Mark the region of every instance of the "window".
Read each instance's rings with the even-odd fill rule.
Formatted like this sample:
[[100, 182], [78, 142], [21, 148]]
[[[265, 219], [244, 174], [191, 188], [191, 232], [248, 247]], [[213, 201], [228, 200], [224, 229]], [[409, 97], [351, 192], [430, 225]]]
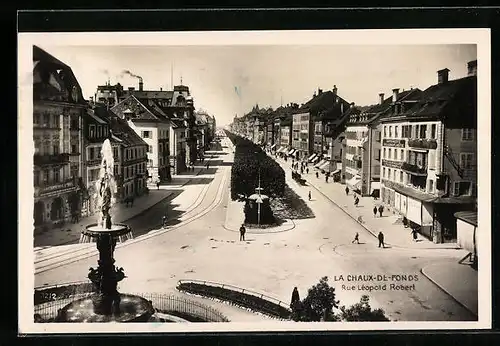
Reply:
[[79, 128], [79, 123], [78, 118], [71, 118], [70, 127], [71, 130], [78, 130]]
[[43, 126], [45, 127], [49, 127], [50, 125], [50, 115], [48, 113], [44, 113], [43, 116]]
[[153, 160], [151, 159], [148, 160], [149, 164], [149, 167], [152, 167], [153, 165]]
[[55, 155], [59, 154], [59, 144], [54, 144], [53, 147], [53, 154]]
[[394, 149], [394, 159], [397, 160], [397, 149]]
[[378, 149], [378, 153], [376, 154], [378, 154], [376, 159], [379, 160], [381, 159], [381, 151], [382, 150]]
[[101, 138], [102, 136], [102, 127], [103, 126], [99, 125], [97, 127], [97, 138]]
[[404, 172], [400, 171], [400, 175], [399, 179], [402, 184], [403, 182], [403, 173]]
[[159, 143], [159, 153], [162, 153], [163, 151], [163, 144], [161, 143]]
[[405, 160], [404, 155], [404, 149], [401, 149], [400, 152], [400, 160], [403, 161]]
[[44, 184], [48, 184], [49, 180], [49, 169], [48, 171], [47, 169], [43, 171], [43, 182]]
[[89, 160], [93, 160], [94, 158], [95, 153], [95, 149], [93, 148], [89, 148]]
[[419, 138], [424, 139], [426, 138], [427, 126], [428, 125], [420, 125], [420, 133]]
[[389, 138], [392, 138], [392, 126], [389, 126]]
[[138, 158], [138, 151], [136, 147], [134, 150], [134, 152], [135, 156], [133, 157]]
[[113, 158], [116, 160], [118, 160], [118, 149], [119, 148], [115, 147], [113, 149]]
[[73, 144], [71, 146], [71, 153], [76, 154], [77, 152], [77, 145]]
[[39, 125], [40, 121], [40, 119], [39, 114], [35, 113], [33, 113], [33, 124], [35, 125]]
[[392, 150], [390, 147], [388, 150], [388, 159], [391, 159], [392, 157]]
[[153, 146], [151, 145], [149, 145], [148, 151], [149, 153], [153, 153]]
[[460, 153], [460, 168], [465, 169], [471, 169], [473, 166], [473, 154], [471, 153]]
[[470, 195], [471, 191], [471, 182], [463, 181], [459, 182], [454, 182], [454, 187], [453, 194], [456, 196], [466, 195]]
[[118, 172], [119, 174], [118, 169], [118, 165], [114, 165], [113, 174], [116, 176], [118, 176]]
[[107, 125], [104, 125], [103, 128], [103, 137], [108, 137], [108, 130]]
[[436, 126], [437, 128], [436, 124], [432, 124], [431, 127], [431, 139], [436, 139]]
[[387, 126], [385, 126], [383, 127], [384, 137], [387, 137]]
[[434, 182], [433, 180], [429, 180], [429, 192], [432, 193], [434, 192]]
[[472, 141], [473, 139], [473, 129], [462, 129], [461, 140], [464, 141]]
[[392, 176], [391, 177], [392, 173], [391, 175], [392, 172], [390, 168], [388, 170], [388, 179], [391, 180]]
[[151, 138], [151, 131], [142, 131], [142, 138]]
[[383, 171], [381, 172], [383, 172], [382, 177], [385, 178], [386, 176], [386, 169], [387, 168], [383, 167]]
[[398, 126], [395, 126], [394, 131], [395, 129], [395, 138], [399, 138], [398, 133]]
[[60, 181], [60, 173], [59, 168], [54, 168], [53, 171], [53, 180], [55, 183], [59, 183]]
[[60, 119], [59, 115], [54, 114], [53, 117], [53, 127], [58, 128], [60, 123], [59, 119], [60, 121]]
[[94, 138], [95, 136], [95, 125], [91, 124], [90, 126], [89, 124], [89, 138]]

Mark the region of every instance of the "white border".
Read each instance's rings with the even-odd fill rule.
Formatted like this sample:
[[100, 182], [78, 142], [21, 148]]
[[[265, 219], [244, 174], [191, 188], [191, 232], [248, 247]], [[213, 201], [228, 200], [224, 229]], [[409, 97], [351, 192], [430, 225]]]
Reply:
[[[94, 32], [90, 33], [22, 33], [18, 35], [18, 102], [19, 108], [18, 121], [18, 168], [19, 228], [18, 232], [19, 312], [19, 333], [68, 333], [171, 332], [274, 331], [387, 330], [486, 329], [491, 328], [492, 289], [491, 284], [491, 178], [490, 174], [491, 146], [491, 92], [490, 29], [428, 29], [392, 30], [335, 30], [313, 31], [284, 31], [184, 32], [131, 32], [109, 33]], [[183, 46], [207, 45], [382, 45], [455, 44], [476, 44], [478, 61], [478, 175], [479, 237], [478, 243], [481, 249], [478, 272], [478, 322], [446, 322], [320, 323], [271, 322], [257, 323], [229, 323], [155, 324], [41, 324], [33, 322], [34, 257], [32, 227], [33, 203], [20, 203], [32, 200], [34, 191], [32, 183], [32, 159], [34, 150], [32, 140], [32, 45], [42, 42], [46, 45], [65, 46], [89, 45], [93, 46], [106, 45], [148, 46], [169, 45]]]

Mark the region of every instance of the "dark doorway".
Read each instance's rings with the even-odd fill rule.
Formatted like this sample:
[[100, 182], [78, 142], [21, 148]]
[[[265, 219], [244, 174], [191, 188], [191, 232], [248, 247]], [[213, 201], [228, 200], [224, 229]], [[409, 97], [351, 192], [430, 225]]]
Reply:
[[45, 204], [41, 201], [39, 201], [35, 203], [34, 208], [34, 222], [35, 226], [37, 226], [43, 224], [44, 218], [45, 208]]
[[59, 197], [58, 197], [54, 199], [51, 205], [51, 220], [54, 221], [59, 220], [61, 219], [63, 215], [62, 211], [63, 203], [62, 199]]

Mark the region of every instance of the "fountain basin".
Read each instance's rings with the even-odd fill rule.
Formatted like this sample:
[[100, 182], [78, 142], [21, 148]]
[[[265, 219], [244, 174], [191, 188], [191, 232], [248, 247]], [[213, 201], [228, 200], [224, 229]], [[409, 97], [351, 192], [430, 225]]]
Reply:
[[58, 314], [57, 322], [91, 323], [108, 322], [117, 322], [121, 323], [126, 322], [149, 322], [155, 311], [152, 304], [149, 300], [138, 296], [127, 294], [120, 294], [120, 314], [106, 315], [95, 314], [93, 304], [92, 295], [72, 302], [61, 309]]
[[118, 237], [126, 234], [132, 232], [130, 227], [125, 224], [112, 224], [110, 229], [105, 228], [100, 226], [96, 223], [94, 224], [90, 224], [81, 232], [85, 235], [92, 237], [97, 237], [104, 234], [108, 234], [114, 237]]

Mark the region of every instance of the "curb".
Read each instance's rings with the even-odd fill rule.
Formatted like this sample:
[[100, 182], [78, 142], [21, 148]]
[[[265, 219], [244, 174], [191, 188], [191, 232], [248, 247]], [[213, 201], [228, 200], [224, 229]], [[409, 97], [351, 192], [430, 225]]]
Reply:
[[459, 300], [450, 293], [441, 285], [434, 279], [429, 275], [425, 273], [425, 269], [426, 267], [420, 269], [420, 272], [428, 279], [434, 284], [442, 291], [451, 298], [457, 303], [468, 311], [475, 316], [478, 317], [478, 314], [472, 311], [472, 310]]

